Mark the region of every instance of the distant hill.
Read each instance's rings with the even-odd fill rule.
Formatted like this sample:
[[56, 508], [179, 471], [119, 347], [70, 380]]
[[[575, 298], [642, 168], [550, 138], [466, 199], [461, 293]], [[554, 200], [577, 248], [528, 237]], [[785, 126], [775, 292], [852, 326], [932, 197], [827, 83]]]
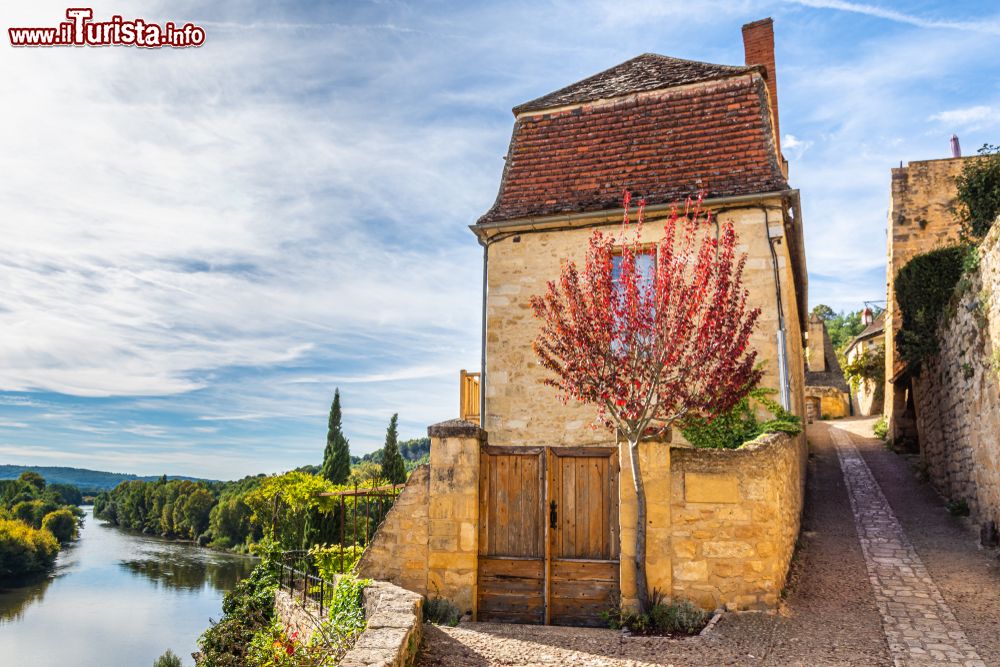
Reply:
[[[84, 492], [97, 492], [114, 488], [121, 482], [134, 480], [149, 481], [157, 479], [161, 476], [141, 476], [125, 473], [116, 473], [69, 467], [0, 465], [0, 480], [9, 479], [16, 479], [22, 472], [33, 471], [43, 476], [48, 483], [56, 483], [69, 484], [77, 487]], [[195, 481], [214, 481], [184, 476], [173, 476], [167, 475], [168, 479], [185, 479]]]

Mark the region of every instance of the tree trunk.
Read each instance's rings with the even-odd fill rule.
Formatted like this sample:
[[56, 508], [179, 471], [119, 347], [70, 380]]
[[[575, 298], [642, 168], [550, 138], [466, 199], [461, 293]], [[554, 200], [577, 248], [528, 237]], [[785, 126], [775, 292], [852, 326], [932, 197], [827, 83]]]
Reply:
[[637, 515], [636, 524], [635, 563], [635, 571], [637, 595], [641, 612], [648, 612], [649, 602], [649, 592], [645, 567], [646, 547], [646, 497], [640, 464], [637, 440], [629, 440], [630, 464], [633, 483], [636, 494]]

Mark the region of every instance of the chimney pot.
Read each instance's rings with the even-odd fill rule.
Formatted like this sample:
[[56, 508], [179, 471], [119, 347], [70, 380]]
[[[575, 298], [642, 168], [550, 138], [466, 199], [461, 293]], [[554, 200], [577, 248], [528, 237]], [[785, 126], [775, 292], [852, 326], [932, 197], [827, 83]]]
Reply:
[[950, 140], [950, 145], [952, 158], [958, 158], [962, 157], [961, 149], [958, 136], [953, 134]]

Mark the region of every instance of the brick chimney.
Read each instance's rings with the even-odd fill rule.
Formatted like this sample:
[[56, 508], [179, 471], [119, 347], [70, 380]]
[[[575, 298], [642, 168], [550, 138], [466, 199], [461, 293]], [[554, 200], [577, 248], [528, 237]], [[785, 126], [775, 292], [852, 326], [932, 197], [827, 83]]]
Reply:
[[772, 122], [779, 159], [781, 155], [780, 144], [780, 133], [778, 113], [778, 103], [774, 48], [773, 19], [769, 17], [742, 26], [742, 33], [744, 45], [746, 65], [762, 65], [766, 71], [766, 83], [769, 94], [769, 98]]

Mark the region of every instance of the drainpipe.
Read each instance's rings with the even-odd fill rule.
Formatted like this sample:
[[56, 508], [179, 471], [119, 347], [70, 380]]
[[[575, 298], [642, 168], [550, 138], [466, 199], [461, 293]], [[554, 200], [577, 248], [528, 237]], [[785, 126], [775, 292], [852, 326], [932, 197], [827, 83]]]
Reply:
[[765, 218], [765, 233], [772, 259], [772, 266], [775, 283], [775, 293], [779, 324], [777, 334], [779, 385], [779, 402], [785, 410], [791, 411], [790, 393], [790, 377], [787, 354], [787, 338], [785, 318], [783, 307], [778, 260], [774, 247], [774, 240], [770, 237], [769, 216], [767, 207], [760, 206]]

